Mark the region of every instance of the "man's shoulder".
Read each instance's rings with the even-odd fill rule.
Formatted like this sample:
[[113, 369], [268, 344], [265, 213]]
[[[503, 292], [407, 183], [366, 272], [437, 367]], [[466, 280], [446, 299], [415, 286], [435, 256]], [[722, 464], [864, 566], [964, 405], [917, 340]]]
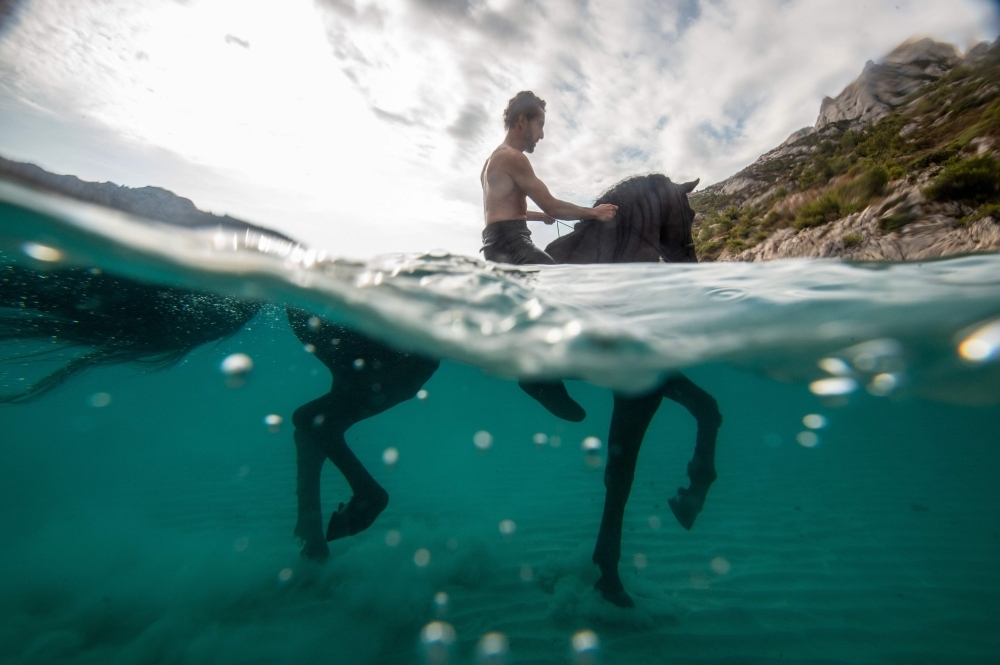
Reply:
[[505, 168], [522, 168], [529, 163], [527, 157], [520, 151], [505, 144], [501, 144], [492, 154], [489, 161], [491, 166], [493, 165]]

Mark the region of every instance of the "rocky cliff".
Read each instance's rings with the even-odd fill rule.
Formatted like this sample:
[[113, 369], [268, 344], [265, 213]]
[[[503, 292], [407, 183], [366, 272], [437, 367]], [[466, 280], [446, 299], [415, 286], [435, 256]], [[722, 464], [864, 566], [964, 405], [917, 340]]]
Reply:
[[834, 98], [824, 99], [815, 125], [798, 131], [741, 172], [690, 197], [696, 212], [695, 237], [700, 259], [755, 261], [792, 257], [841, 257], [863, 260], [917, 260], [964, 253], [1000, 250], [1000, 171], [1000, 42], [978, 44], [963, 56], [951, 45], [925, 39], [908, 41], [892, 51], [879, 64], [869, 61], [859, 77]]

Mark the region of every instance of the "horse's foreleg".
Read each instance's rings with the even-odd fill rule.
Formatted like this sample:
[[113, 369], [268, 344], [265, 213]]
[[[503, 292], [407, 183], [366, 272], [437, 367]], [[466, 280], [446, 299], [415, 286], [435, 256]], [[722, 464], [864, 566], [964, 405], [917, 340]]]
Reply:
[[296, 446], [298, 514], [294, 534], [303, 541], [302, 557], [319, 561], [327, 559], [329, 555], [329, 549], [324, 538], [320, 494], [320, 481], [322, 466], [326, 459], [326, 455], [316, 440], [297, 429], [294, 436]]
[[723, 420], [715, 398], [681, 374], [674, 374], [666, 381], [662, 389], [662, 395], [684, 406], [697, 420], [697, 436], [694, 454], [688, 465], [687, 474], [690, 480], [690, 488], [678, 488], [677, 495], [668, 501], [670, 507], [678, 521], [684, 528], [690, 530], [706, 499], [709, 488], [717, 477], [714, 464], [717, 432]]
[[601, 568], [601, 577], [595, 585], [604, 598], [621, 607], [630, 607], [635, 604], [625, 591], [618, 573], [618, 563], [620, 559], [623, 516], [633, 481], [638, 455], [646, 430], [662, 399], [660, 392], [656, 391], [640, 397], [628, 397], [616, 394], [608, 441], [608, 457], [604, 477], [606, 497], [600, 530], [592, 559]]

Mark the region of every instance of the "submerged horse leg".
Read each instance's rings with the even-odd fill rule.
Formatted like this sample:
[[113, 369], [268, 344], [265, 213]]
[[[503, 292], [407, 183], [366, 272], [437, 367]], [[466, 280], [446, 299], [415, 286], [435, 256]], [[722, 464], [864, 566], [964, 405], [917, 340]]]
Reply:
[[[299, 518], [296, 533], [306, 541], [303, 556], [318, 552], [321, 557], [326, 547], [325, 542], [356, 534], [368, 528], [388, 504], [388, 494], [364, 467], [347, 445], [343, 435], [349, 427], [413, 397], [438, 368], [439, 361], [395, 350], [345, 326], [325, 321], [303, 310], [287, 307], [289, 324], [297, 336], [332, 373], [333, 384], [329, 393], [297, 409], [293, 417], [296, 444], [299, 452]], [[330, 519], [324, 538], [321, 518], [319, 478], [322, 460], [316, 461], [319, 454], [331, 460], [349, 483], [353, 496], [346, 505], [342, 503]]]
[[324, 538], [320, 494], [320, 480], [322, 467], [327, 457], [315, 438], [304, 435], [297, 429], [294, 436], [296, 447], [297, 475], [297, 510], [298, 514], [294, 534], [303, 541], [302, 557], [319, 561], [327, 560], [329, 554], [329, 549]]
[[563, 381], [545, 382], [519, 381], [518, 385], [523, 391], [537, 401], [552, 414], [564, 420], [572, 422], [579, 422], [585, 419], [586, 411], [569, 395]]
[[662, 393], [658, 390], [642, 396], [632, 397], [615, 394], [614, 407], [608, 440], [608, 458], [604, 476], [606, 496], [600, 530], [592, 559], [600, 568], [602, 574], [594, 586], [605, 599], [621, 607], [633, 607], [634, 603], [623, 587], [618, 571], [618, 564], [620, 559], [623, 517], [633, 481], [638, 454], [646, 431], [662, 399]]
[[706, 500], [708, 490], [717, 477], [714, 465], [717, 432], [723, 420], [715, 398], [681, 374], [674, 374], [663, 384], [662, 395], [684, 406], [697, 421], [697, 434], [695, 450], [687, 469], [687, 474], [690, 480], [690, 488], [678, 488], [676, 496], [668, 500], [669, 506], [680, 524], [687, 530], [691, 529]]
[[[369, 473], [346, 444], [344, 433], [352, 423], [337, 417], [336, 398], [332, 392], [297, 409], [293, 417], [298, 458], [298, 520], [295, 533], [306, 542], [302, 554], [310, 558], [324, 558], [325, 542], [355, 534], [369, 527], [388, 504], [388, 494]], [[322, 528], [319, 481], [322, 464], [328, 458], [344, 476], [351, 488], [353, 496], [346, 505], [342, 503], [331, 518], [324, 538]]]

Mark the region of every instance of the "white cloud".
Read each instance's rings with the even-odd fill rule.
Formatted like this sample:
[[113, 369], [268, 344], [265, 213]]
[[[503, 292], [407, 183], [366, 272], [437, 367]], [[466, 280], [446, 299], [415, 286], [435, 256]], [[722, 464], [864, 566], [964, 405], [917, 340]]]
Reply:
[[[966, 47], [997, 32], [995, 5], [984, 0], [869, 2], [865, 0], [555, 1], [541, 4], [503, 0], [290, 0], [286, 2], [130, 0], [79, 3], [68, 0], [35, 0], [22, 9], [0, 45], [0, 106], [22, 113], [47, 114], [54, 129], [51, 140], [21, 153], [58, 170], [67, 137], [98, 124], [131, 144], [166, 150], [245, 186], [247, 203], [235, 211], [310, 241], [356, 254], [437, 246], [470, 253], [477, 249], [481, 210], [478, 176], [483, 160], [503, 138], [501, 112], [510, 95], [530, 88], [548, 101], [546, 137], [532, 157], [536, 170], [557, 196], [585, 204], [618, 179], [638, 171], [661, 171], [680, 181], [701, 177], [704, 184], [726, 177], [816, 118], [822, 96], [836, 93], [859, 73], [866, 59], [876, 59], [913, 34], [925, 34]], [[206, 182], [202, 192], [180, 191], [208, 208], [219, 205]], [[261, 191], [289, 205], [277, 214]], [[9, 150], [10, 138], [0, 125], [0, 151]], [[152, 158], [147, 150], [134, 152], [130, 161]]]

